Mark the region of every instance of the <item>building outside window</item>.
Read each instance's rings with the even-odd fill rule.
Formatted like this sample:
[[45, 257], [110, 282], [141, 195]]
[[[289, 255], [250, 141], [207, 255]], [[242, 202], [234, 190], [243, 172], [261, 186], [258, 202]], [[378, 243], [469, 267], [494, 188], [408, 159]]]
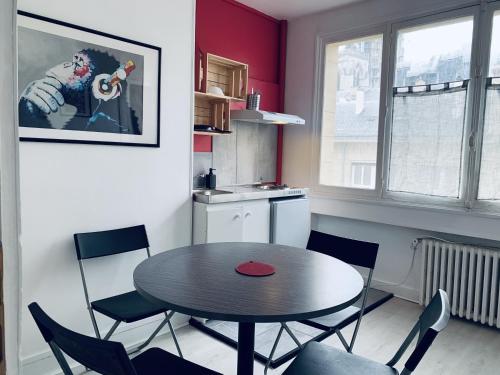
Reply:
[[325, 61], [325, 72], [321, 143], [320, 184], [330, 186], [371, 189], [375, 189], [375, 172], [369, 184], [356, 183], [353, 174], [356, 169], [354, 163], [360, 159], [371, 165], [376, 165], [377, 159], [380, 95], [383, 35], [374, 35], [363, 38], [335, 43], [331, 43], [326, 46]]

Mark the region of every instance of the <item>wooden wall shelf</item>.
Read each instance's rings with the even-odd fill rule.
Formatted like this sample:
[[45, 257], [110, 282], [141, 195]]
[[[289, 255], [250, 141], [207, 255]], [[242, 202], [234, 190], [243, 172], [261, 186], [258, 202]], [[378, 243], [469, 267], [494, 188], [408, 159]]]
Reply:
[[211, 87], [217, 87], [223, 90], [225, 96], [233, 98], [237, 100], [246, 100], [247, 89], [248, 85], [248, 65], [243, 63], [208, 53], [202, 56], [199, 74], [199, 83], [196, 91], [207, 93]]
[[222, 131], [228, 131], [230, 127], [230, 100], [223, 97], [211, 97], [204, 95], [195, 95], [195, 110], [194, 123], [197, 125], [210, 125]]
[[198, 92], [196, 90], [195, 95], [196, 98], [211, 100], [216, 101], [220, 100], [221, 101], [225, 100], [229, 100], [233, 102], [244, 102], [247, 100], [233, 97], [225, 96], [221, 96], [213, 94], [208, 93]]
[[[201, 56], [198, 69], [199, 74], [196, 82], [194, 124], [199, 125], [210, 125], [221, 131], [230, 131], [230, 102], [242, 102], [246, 101], [248, 82], [248, 66], [249, 65], [208, 53]], [[221, 96], [206, 92], [212, 87], [220, 88], [223, 92], [225, 96]], [[195, 131], [194, 134], [207, 135], [222, 135], [230, 133], [212, 133]]]
[[213, 132], [197, 131], [193, 131], [193, 134], [197, 135], [212, 136], [221, 136], [230, 134], [232, 133], [217, 133]]

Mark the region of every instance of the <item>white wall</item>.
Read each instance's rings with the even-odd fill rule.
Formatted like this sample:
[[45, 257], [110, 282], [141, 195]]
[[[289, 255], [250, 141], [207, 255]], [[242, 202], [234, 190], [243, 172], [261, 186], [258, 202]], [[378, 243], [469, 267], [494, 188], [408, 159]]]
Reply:
[[[25, 374], [53, 373], [54, 363], [26, 308], [31, 301], [37, 301], [57, 321], [77, 331], [92, 334], [91, 323], [84, 303], [83, 294], [72, 237], [72, 233], [115, 228], [142, 223], [146, 225], [153, 253], [188, 244], [191, 238], [191, 148], [194, 30], [194, 0], [160, 1], [149, 0], [137, 1], [132, 0], [112, 1], [89, 0], [85, 2], [62, 0], [43, 1], [31, 0], [19, 0], [18, 9], [162, 47], [161, 116], [161, 149], [113, 146], [38, 143], [20, 143], [20, 156], [23, 261], [22, 266], [22, 339], [21, 358]], [[132, 269], [145, 254], [141, 254], [89, 263], [90, 294], [97, 298], [132, 289]], [[124, 332], [118, 336], [129, 343], [143, 337], [153, 329], [151, 324], [143, 329]], [[100, 326], [106, 329], [112, 324], [111, 320], [99, 319]]]
[[[348, 219], [350, 218], [313, 214], [312, 228], [327, 233], [349, 238], [378, 243], [380, 246], [373, 281], [374, 287], [392, 292], [396, 295], [417, 302], [419, 297], [421, 261], [422, 262], [420, 247], [418, 245], [414, 254], [413, 241], [418, 238], [429, 237], [434, 237], [456, 242], [482, 246], [495, 247], [499, 246], [498, 242], [482, 239], [459, 236], [453, 234], [430, 231], [367, 221]], [[366, 270], [359, 269], [366, 275]], [[415, 255], [412, 269], [412, 260], [414, 255]]]
[[412, 242], [415, 238], [431, 235], [423, 231], [409, 228], [391, 226], [377, 223], [341, 218], [332, 216], [313, 215], [312, 227], [319, 231], [349, 238], [378, 243], [379, 247], [379, 252], [372, 282], [374, 287], [393, 292], [397, 295], [414, 301], [418, 301], [418, 293], [421, 259], [419, 250], [415, 255], [415, 266], [408, 276], [412, 260], [413, 253]]
[[[316, 44], [316, 37], [320, 34], [343, 32], [347, 30], [384, 24], [388, 22], [399, 21], [461, 6], [480, 3], [473, 0], [371, 0], [333, 10], [291, 20], [288, 27], [287, 70], [285, 104], [286, 111], [305, 118], [307, 127], [285, 127], [284, 138], [284, 152], [283, 180], [288, 184], [299, 186], [314, 186], [311, 175], [311, 155], [315, 64]], [[485, 216], [474, 216], [461, 211], [450, 211], [394, 206], [375, 203], [357, 202], [316, 195], [313, 191], [311, 206], [314, 214], [313, 227], [327, 232], [381, 243], [380, 256], [375, 277], [387, 283], [399, 283], [403, 272], [407, 270], [412, 254], [410, 243], [415, 236], [424, 236], [441, 232], [500, 241], [499, 219]], [[385, 286], [400, 295], [414, 300], [418, 291], [418, 277], [413, 275], [406, 284], [400, 287]], [[459, 238], [465, 242], [473, 239]], [[419, 262], [417, 262], [416, 275], [419, 270]]]

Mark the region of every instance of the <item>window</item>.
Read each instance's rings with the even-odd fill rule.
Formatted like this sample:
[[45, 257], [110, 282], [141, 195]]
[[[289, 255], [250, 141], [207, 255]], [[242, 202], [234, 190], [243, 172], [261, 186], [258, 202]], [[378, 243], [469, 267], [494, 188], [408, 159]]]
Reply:
[[351, 165], [351, 177], [351, 186], [359, 188], [372, 189], [376, 188], [375, 187], [376, 167], [376, 163], [353, 162]]
[[388, 191], [411, 193], [432, 196], [459, 198], [461, 190], [467, 97], [471, 58], [473, 27], [473, 19], [470, 17], [441, 23], [437, 23], [399, 31], [397, 38], [395, 76], [393, 94], [393, 105], [388, 186]]
[[[381, 34], [358, 39], [327, 44], [325, 50], [323, 92], [323, 102], [321, 136], [321, 149], [319, 179], [321, 185], [352, 188], [375, 189], [375, 169], [371, 167], [376, 165], [377, 159], [382, 55], [383, 39]], [[365, 171], [364, 167], [355, 167], [355, 160], [364, 160], [370, 167]]]
[[349, 38], [320, 37], [324, 66], [317, 72], [322, 94], [316, 115], [321, 132], [314, 146], [319, 145], [316, 156], [317, 191], [338, 194], [340, 198], [375, 199], [379, 202], [396, 202], [464, 209], [473, 212], [494, 212], [500, 215], [500, 0], [485, 3], [486, 12], [476, 5], [417, 19], [383, 25], [386, 32], [360, 30], [358, 39], [352, 30]]
[[492, 33], [490, 59], [485, 99], [484, 124], [481, 161], [480, 177], [478, 195], [478, 200], [500, 200], [500, 77], [500, 13], [498, 11], [494, 17]]

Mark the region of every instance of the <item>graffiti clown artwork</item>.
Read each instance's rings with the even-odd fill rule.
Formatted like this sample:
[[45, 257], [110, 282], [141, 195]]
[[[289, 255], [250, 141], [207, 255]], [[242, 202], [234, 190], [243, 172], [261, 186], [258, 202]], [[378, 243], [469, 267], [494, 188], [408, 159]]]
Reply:
[[[34, 16], [19, 14], [19, 66], [19, 121], [21, 140], [121, 144], [158, 146], [158, 127], [159, 49], [154, 47], [102, 34]], [[155, 75], [147, 69], [155, 69]]]

